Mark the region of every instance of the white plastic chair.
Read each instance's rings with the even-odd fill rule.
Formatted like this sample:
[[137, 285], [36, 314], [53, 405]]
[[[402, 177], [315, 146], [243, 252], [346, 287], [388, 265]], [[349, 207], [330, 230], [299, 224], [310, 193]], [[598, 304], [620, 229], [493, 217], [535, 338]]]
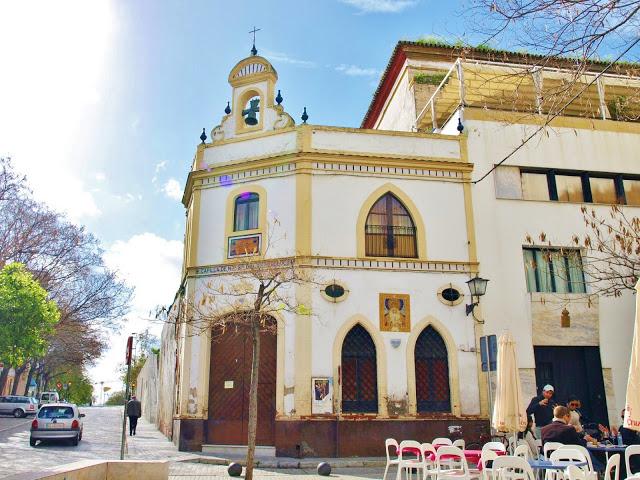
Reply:
[[439, 437], [437, 438], [436, 438], [431, 442], [434, 447], [442, 445], [447, 446], [452, 446], [453, 444], [452, 440], [448, 438], [443, 437]]
[[586, 460], [588, 464], [588, 471], [590, 472], [594, 472], [594, 470], [591, 456], [586, 448], [580, 445], [565, 444], [558, 449], [573, 449], [578, 451], [582, 453]]
[[549, 460], [550, 458], [550, 453], [554, 451], [563, 446], [564, 446], [564, 444], [560, 442], [546, 442], [543, 447], [543, 456], [545, 460]]
[[[398, 465], [400, 452], [398, 443], [394, 438], [389, 438], [385, 440], [386, 461], [386, 465], [384, 473], [382, 480], [385, 480], [390, 466], [394, 465]], [[390, 447], [393, 447], [393, 451], [395, 452], [395, 458], [392, 458], [389, 452]]]
[[526, 443], [520, 444], [515, 448], [514, 455], [512, 456], [518, 457], [525, 458], [523, 459], [528, 460], [530, 458], [531, 454], [529, 446]]
[[[582, 452], [574, 448], [570, 448], [558, 448], [550, 454], [549, 458], [552, 462], [561, 461], [572, 461], [589, 463]], [[562, 480], [567, 478], [562, 470], [547, 470], [545, 480]], [[586, 478], [591, 478], [591, 475], [589, 475], [588, 464], [586, 465], [588, 466], [579, 468], [584, 472]]]
[[483, 445], [482, 450], [489, 449], [489, 450], [506, 452], [506, 448], [504, 444], [502, 442], [492, 441], [493, 442], [488, 442]]
[[493, 462], [493, 470], [498, 473], [498, 478], [501, 480], [535, 480], [534, 472], [528, 462], [523, 457], [509, 456], [498, 456]]
[[631, 456], [636, 455], [640, 455], [640, 445], [631, 445], [626, 448], [625, 453], [625, 463], [627, 475], [627, 478], [632, 476], [635, 477], [640, 477], [640, 472], [632, 472], [630, 464], [630, 460]]
[[481, 476], [482, 480], [492, 480], [495, 478], [493, 465], [493, 463], [491, 467], [486, 466], [488, 461], [493, 461], [498, 458], [498, 454], [494, 450], [488, 449], [483, 449], [481, 454], [480, 461], [482, 468]]
[[569, 465], [566, 471], [569, 479], [570, 480], [586, 480], [586, 473], [578, 467], [574, 465]]
[[[398, 458], [398, 468], [396, 476], [397, 480], [401, 480], [401, 474], [402, 470], [405, 470], [405, 476], [409, 478], [411, 469], [423, 469], [423, 462], [421, 455], [422, 448], [419, 442], [411, 440], [404, 440], [399, 443]], [[411, 449], [417, 451], [417, 458], [405, 458], [404, 453], [405, 449]]]
[[464, 451], [466, 444], [464, 439], [458, 439], [454, 441], [453, 441], [452, 445], [457, 447]]
[[[614, 454], [609, 457], [605, 470], [604, 475], [604, 480], [619, 480], [620, 462], [621, 458], [620, 454]], [[611, 472], [615, 467], [615, 473], [613, 479], [611, 476]]]
[[[457, 447], [444, 445], [437, 450], [436, 458], [437, 480], [470, 480], [469, 468], [462, 450]], [[451, 460], [457, 464], [454, 468], [447, 468]], [[444, 456], [454, 457], [452, 458], [443, 459]]]
[[431, 443], [422, 443], [421, 446], [421, 454], [423, 462], [423, 480], [424, 480], [428, 477], [434, 480], [437, 478], [437, 472], [436, 459], [437, 453], [435, 449]]

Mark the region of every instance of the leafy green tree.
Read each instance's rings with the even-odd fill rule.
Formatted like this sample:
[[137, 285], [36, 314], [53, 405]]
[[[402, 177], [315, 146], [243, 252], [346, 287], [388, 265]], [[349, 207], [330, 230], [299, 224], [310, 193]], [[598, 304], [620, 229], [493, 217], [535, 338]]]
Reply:
[[47, 337], [53, 333], [55, 324], [60, 320], [60, 312], [55, 302], [48, 299], [48, 294], [27, 270], [24, 265], [17, 263], [11, 263], [4, 266], [0, 272], [0, 360], [5, 366], [0, 377], [0, 391], [2, 390], [10, 367], [18, 367], [32, 358], [41, 356], [46, 352], [48, 344]]
[[115, 406], [124, 405], [125, 401], [125, 392], [123, 391], [116, 391], [111, 395], [105, 403], [105, 405], [110, 406]]
[[57, 376], [52, 379], [52, 383], [56, 386], [59, 382], [64, 387], [59, 391], [60, 397], [67, 401], [78, 404], [88, 404], [92, 402], [93, 387], [91, 382], [83, 371], [76, 366], [71, 366], [66, 372]]

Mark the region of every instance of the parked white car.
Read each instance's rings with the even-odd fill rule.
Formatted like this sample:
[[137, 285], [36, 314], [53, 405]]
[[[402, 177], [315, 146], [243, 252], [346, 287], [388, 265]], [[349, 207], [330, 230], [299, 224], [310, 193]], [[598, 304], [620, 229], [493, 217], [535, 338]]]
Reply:
[[75, 404], [61, 403], [50, 403], [42, 406], [38, 412], [36, 417], [33, 421], [31, 426], [30, 445], [35, 448], [37, 440], [71, 440], [73, 445], [77, 446], [79, 441], [82, 440], [84, 414], [80, 413], [78, 408]]
[[21, 418], [30, 415], [34, 415], [37, 410], [37, 400], [33, 397], [9, 395], [7, 396], [0, 396], [0, 414], [5, 414], [12, 415], [17, 418]]

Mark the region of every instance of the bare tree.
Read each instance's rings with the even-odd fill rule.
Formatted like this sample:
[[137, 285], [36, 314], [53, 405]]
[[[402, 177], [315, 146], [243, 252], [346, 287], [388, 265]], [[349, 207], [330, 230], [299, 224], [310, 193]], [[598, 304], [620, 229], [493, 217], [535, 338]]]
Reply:
[[[587, 233], [573, 235], [569, 243], [572, 247], [563, 249], [550, 248], [544, 253], [549, 256], [558, 253], [565, 255], [577, 254], [576, 248], [581, 249], [581, 261], [585, 276], [585, 281], [590, 287], [588, 295], [598, 295], [618, 297], [625, 291], [635, 292], [634, 287], [640, 277], [640, 218], [633, 216], [629, 216], [624, 207], [612, 206], [606, 215], [599, 214], [596, 209], [583, 206], [581, 210]], [[547, 239], [547, 235], [543, 232], [538, 235], [539, 242], [551, 246], [551, 242]], [[567, 272], [554, 272], [555, 275], [568, 280]], [[532, 236], [527, 236], [526, 241], [530, 244], [534, 243]]]
[[487, 42], [497, 39], [508, 38], [510, 44], [526, 49], [532, 53], [540, 54], [547, 59], [570, 57], [579, 63], [597, 59], [604, 46], [614, 52], [620, 52], [637, 43], [640, 26], [640, 0], [619, 1], [599, 0], [472, 0], [472, 14], [476, 22], [478, 31], [488, 37]]
[[[49, 340], [50, 346], [44, 358], [31, 359], [30, 377], [36, 375], [44, 381], [70, 365], [83, 368], [91, 364], [100, 356], [106, 345], [103, 335], [103, 330], [113, 328], [128, 311], [132, 290], [104, 265], [103, 252], [97, 239], [82, 227], [68, 221], [64, 216], [33, 199], [25, 179], [16, 173], [9, 159], [0, 158], [0, 268], [11, 261], [23, 263], [59, 307], [61, 314], [61, 319]], [[23, 372], [27, 366], [16, 365], [11, 366]]]
[[230, 271], [210, 279], [201, 290], [196, 292], [193, 301], [187, 304], [186, 323], [192, 335], [198, 335], [206, 331], [211, 332], [213, 342], [219, 341], [226, 332], [250, 337], [252, 342], [252, 356], [248, 414], [248, 428], [246, 468], [246, 479], [251, 480], [253, 475], [258, 410], [257, 405], [260, 364], [261, 332], [275, 333], [277, 327], [275, 318], [283, 312], [293, 313], [299, 315], [311, 315], [310, 307], [297, 300], [296, 289], [302, 286], [314, 283], [310, 270], [299, 264], [295, 257], [281, 258], [269, 260], [256, 260], [249, 256], [240, 259], [230, 267]]

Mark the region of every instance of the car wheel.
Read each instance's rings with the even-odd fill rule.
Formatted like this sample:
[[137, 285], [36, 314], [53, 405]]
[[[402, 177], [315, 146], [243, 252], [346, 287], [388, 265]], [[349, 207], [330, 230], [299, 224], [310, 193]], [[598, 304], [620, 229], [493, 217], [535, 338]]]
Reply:
[[32, 438], [31, 437], [29, 442], [31, 447], [35, 447], [36, 445], [37, 440], [36, 440]]
[[72, 446], [78, 446], [79, 441], [79, 437], [77, 435], [76, 437], [72, 439]]
[[78, 437], [78, 441], [81, 441], [82, 439], [82, 431], [81, 431]]
[[23, 410], [19, 409], [15, 409], [13, 412], [13, 416], [16, 418], [22, 418], [26, 416], [26, 414]]

